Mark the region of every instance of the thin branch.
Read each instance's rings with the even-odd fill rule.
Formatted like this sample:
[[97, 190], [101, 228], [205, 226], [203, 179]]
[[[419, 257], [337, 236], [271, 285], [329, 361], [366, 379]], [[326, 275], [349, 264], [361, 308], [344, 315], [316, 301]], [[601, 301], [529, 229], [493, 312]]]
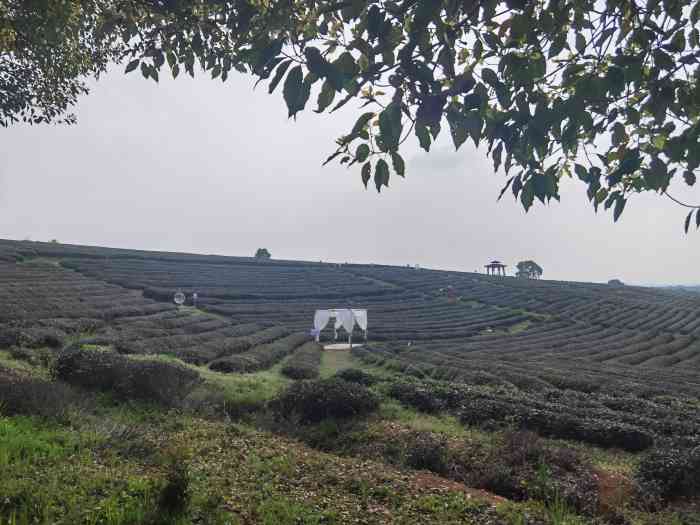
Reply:
[[683, 202], [677, 199], [672, 196], [666, 191], [662, 193], [677, 204], [684, 207], [694, 209], [700, 209], [700, 205], [691, 205]]

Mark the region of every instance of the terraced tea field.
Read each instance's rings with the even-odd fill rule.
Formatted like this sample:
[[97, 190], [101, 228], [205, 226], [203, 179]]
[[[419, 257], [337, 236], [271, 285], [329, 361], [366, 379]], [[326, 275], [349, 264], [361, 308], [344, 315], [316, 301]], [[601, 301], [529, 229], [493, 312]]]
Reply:
[[[374, 265], [317, 263], [125, 250], [31, 242], [0, 241], [0, 348], [20, 359], [36, 350], [59, 356], [73, 351], [71, 364], [94, 349], [111, 357], [104, 362], [116, 367], [126, 358], [175, 362], [200, 375], [208, 388], [224, 387], [225, 409], [230, 417], [274, 408], [273, 398], [283, 387], [299, 380], [333, 376], [341, 362], [358, 369], [347, 373], [347, 381], [364, 381], [388, 403], [383, 410], [408, 410], [441, 425], [499, 433], [515, 430], [532, 432], [544, 439], [563, 440], [621, 454], [678, 452], [691, 465], [700, 446], [700, 293], [684, 290], [491, 277], [479, 274]], [[316, 308], [367, 308], [369, 319], [368, 341], [341, 357], [324, 351], [307, 335]], [[472, 467], [453, 466], [446, 470], [418, 461], [415, 466], [509, 499], [531, 499], [535, 494], [476, 475]], [[288, 427], [277, 431], [329, 449], [364, 458], [386, 441], [383, 460], [392, 454], [382, 431], [370, 443], [352, 444], [313, 434], [297, 435]], [[585, 515], [600, 515], [572, 495], [569, 503]], [[180, 308], [171, 303], [175, 291], [185, 292], [189, 301]], [[115, 388], [125, 396], [135, 384], [116, 381]], [[455, 289], [458, 300], [447, 299], [447, 286]], [[333, 329], [327, 327], [321, 337], [330, 341]], [[0, 369], [14, 381], [17, 372]], [[191, 293], [198, 293], [197, 305], [191, 305]], [[658, 498], [670, 498], [658, 488]]]

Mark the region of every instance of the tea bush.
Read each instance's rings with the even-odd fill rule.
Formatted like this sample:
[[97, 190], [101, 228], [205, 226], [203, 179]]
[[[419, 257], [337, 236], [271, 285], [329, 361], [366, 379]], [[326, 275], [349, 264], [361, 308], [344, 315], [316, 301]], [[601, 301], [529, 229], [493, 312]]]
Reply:
[[272, 410], [279, 416], [285, 417], [296, 415], [302, 423], [313, 423], [332, 418], [341, 419], [364, 415], [375, 411], [379, 405], [379, 399], [375, 394], [362, 385], [351, 383], [335, 378], [331, 378], [323, 380], [306, 380], [293, 383], [271, 403]]
[[322, 347], [318, 344], [314, 342], [308, 342], [292, 354], [281, 371], [284, 375], [293, 379], [312, 379], [318, 377], [322, 353]]
[[19, 378], [9, 381], [0, 377], [0, 413], [10, 416], [19, 415], [33, 415], [61, 420], [65, 419], [72, 408], [84, 405], [84, 401], [70, 386], [58, 381], [52, 382], [30, 378]]
[[371, 374], [355, 368], [349, 368], [343, 369], [335, 373], [335, 377], [353, 383], [361, 384], [367, 386], [371, 386], [377, 382], [377, 378]]
[[54, 365], [53, 373], [56, 378], [83, 388], [110, 391], [120, 398], [151, 401], [168, 406], [176, 406], [197, 385], [202, 381], [198, 373], [180, 364], [151, 360], [134, 360], [116, 353], [98, 350], [88, 350], [76, 346], [67, 349], [60, 353]]
[[638, 481], [642, 489], [666, 501], [684, 497], [691, 497], [700, 495], [700, 446], [686, 450], [675, 448], [655, 449], [640, 462], [636, 475]]

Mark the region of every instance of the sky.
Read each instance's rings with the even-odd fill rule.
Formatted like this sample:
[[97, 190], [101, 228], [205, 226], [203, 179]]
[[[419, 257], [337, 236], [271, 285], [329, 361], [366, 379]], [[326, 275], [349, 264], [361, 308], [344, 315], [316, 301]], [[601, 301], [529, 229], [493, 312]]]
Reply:
[[[564, 184], [561, 203], [534, 206], [527, 215], [508, 193], [499, 203], [497, 198], [506, 177], [495, 173], [483, 147], [477, 151], [470, 141], [455, 153], [447, 132], [427, 154], [412, 143], [403, 155], [407, 162], [407, 178], [391, 177], [390, 188], [379, 193], [362, 185], [359, 169], [320, 164], [334, 149], [334, 139], [350, 130], [359, 113], [352, 107], [338, 113], [318, 115], [308, 109], [290, 121], [280, 92], [270, 95], [262, 84], [254, 91], [252, 78], [238, 75], [223, 83], [203, 77], [146, 81], [136, 72], [125, 77], [120, 69], [102, 77], [79, 102], [77, 126], [17, 126], [0, 130], [0, 237], [141, 249], [252, 256], [257, 248], [266, 246], [275, 258], [406, 265], [481, 272], [485, 263], [496, 258], [512, 266], [521, 260], [533, 259], [543, 267], [546, 279], [602, 282], [616, 277], [634, 284], [700, 284], [700, 233], [683, 234], [684, 209], [657, 195], [634, 195], [617, 224], [609, 213], [594, 213], [586, 198], [584, 184], [571, 180]], [[678, 196], [700, 203], [700, 191], [687, 188], [672, 188]]]

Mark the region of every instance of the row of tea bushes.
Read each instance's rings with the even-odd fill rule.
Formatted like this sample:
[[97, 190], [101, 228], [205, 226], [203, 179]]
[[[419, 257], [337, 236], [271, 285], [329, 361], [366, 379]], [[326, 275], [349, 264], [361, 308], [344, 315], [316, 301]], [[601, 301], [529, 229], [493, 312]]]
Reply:
[[252, 372], [269, 368], [280, 361], [299, 347], [309, 340], [309, 336], [302, 333], [295, 333], [270, 343], [256, 346], [242, 353], [214, 360], [209, 364], [209, 368], [216, 371], [223, 372]]
[[294, 379], [312, 379], [318, 377], [322, 354], [322, 346], [315, 342], [308, 342], [296, 351], [286, 362], [281, 371], [285, 376]]

